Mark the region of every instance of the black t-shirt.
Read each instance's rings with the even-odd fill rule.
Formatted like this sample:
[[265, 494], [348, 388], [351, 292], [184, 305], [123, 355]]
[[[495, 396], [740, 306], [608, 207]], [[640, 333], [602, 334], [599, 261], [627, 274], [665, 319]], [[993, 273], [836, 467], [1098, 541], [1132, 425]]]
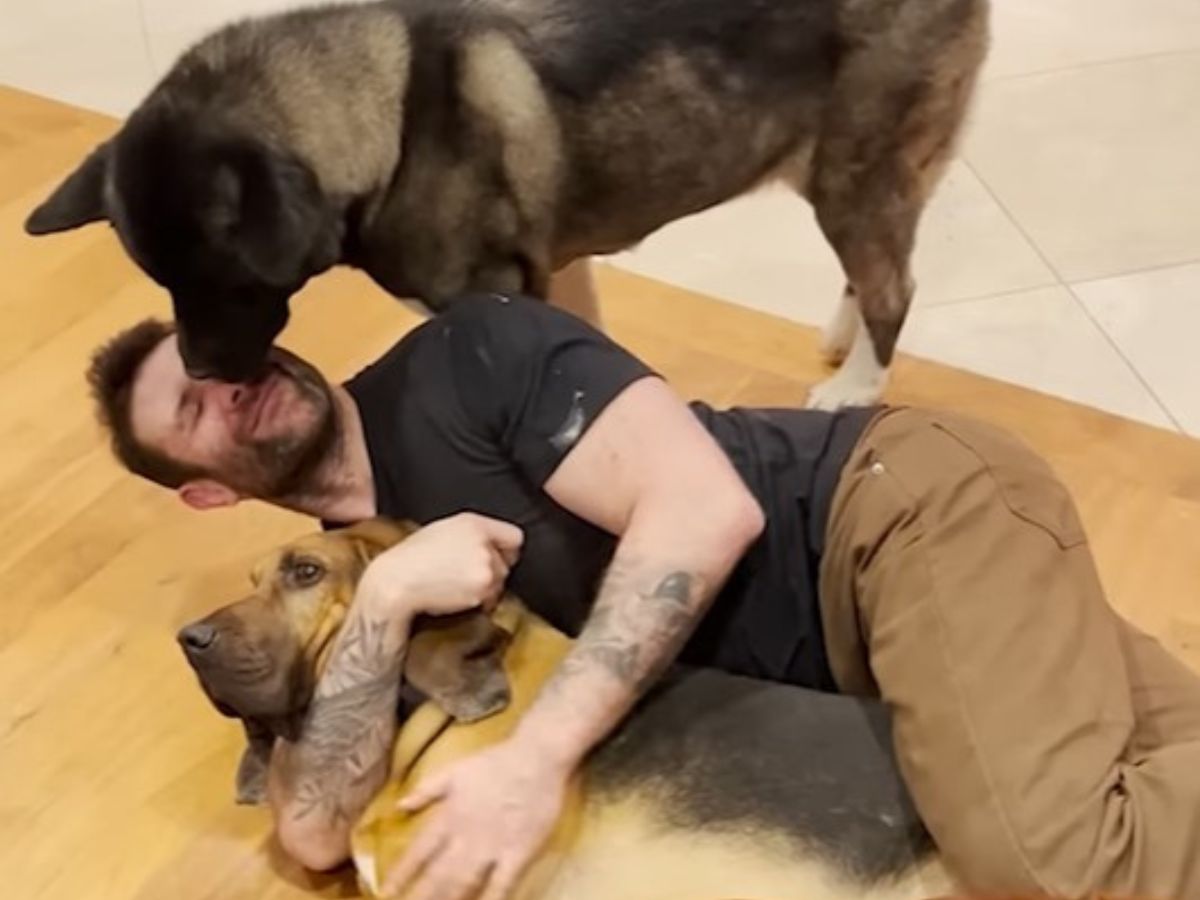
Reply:
[[[584, 624], [615, 546], [615, 538], [559, 506], [541, 487], [606, 405], [634, 381], [656, 373], [583, 321], [531, 298], [486, 294], [459, 299], [449, 310], [411, 331], [387, 354], [346, 384], [362, 415], [380, 515], [424, 523], [462, 511], [473, 511], [518, 524], [525, 534], [521, 558], [510, 574], [509, 587], [547, 621], [574, 637]], [[834, 690], [822, 639], [816, 584], [830, 502], [840, 470], [873, 410], [859, 409], [835, 414], [797, 409], [734, 409], [720, 412], [698, 401], [689, 406], [723, 448], [767, 515], [765, 531], [744, 556], [679, 659], [744, 675]], [[698, 496], [695, 511], [702, 516], [705, 498]]]

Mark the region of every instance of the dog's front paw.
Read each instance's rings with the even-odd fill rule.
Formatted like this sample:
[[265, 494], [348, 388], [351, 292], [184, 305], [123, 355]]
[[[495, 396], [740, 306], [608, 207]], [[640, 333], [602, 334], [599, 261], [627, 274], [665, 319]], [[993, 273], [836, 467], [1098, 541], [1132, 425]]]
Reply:
[[806, 406], [811, 409], [832, 411], [845, 407], [868, 406], [878, 402], [882, 395], [886, 380], [883, 374], [863, 377], [862, 373], [855, 373], [843, 368], [830, 378], [814, 386], [807, 397]]

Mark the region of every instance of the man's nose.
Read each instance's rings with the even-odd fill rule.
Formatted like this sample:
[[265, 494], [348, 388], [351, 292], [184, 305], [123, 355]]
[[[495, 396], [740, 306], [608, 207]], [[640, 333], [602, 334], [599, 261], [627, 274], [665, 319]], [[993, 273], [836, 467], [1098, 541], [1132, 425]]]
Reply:
[[203, 653], [216, 643], [218, 633], [216, 628], [211, 624], [204, 622], [197, 622], [184, 627], [177, 635], [177, 639], [186, 652], [193, 653]]
[[223, 409], [229, 411], [237, 409], [245, 400], [247, 396], [247, 389], [246, 385], [216, 381], [212, 381], [205, 384], [205, 389], [209, 396]]

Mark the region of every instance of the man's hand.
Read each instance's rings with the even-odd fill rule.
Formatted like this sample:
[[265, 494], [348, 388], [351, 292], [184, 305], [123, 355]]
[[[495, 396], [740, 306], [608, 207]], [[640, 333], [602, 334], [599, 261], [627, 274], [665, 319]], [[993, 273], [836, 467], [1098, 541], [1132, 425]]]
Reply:
[[384, 881], [384, 896], [395, 896], [406, 887], [405, 900], [503, 900], [511, 891], [527, 865], [546, 843], [562, 809], [566, 787], [573, 767], [513, 738], [479, 754], [465, 759], [426, 779], [399, 806], [410, 813], [436, 802], [428, 823]]
[[360, 596], [367, 596], [398, 618], [410, 618], [420, 614], [447, 615], [478, 608], [490, 609], [502, 592], [511, 567], [516, 563], [523, 540], [523, 532], [516, 525], [472, 513], [460, 513], [427, 525], [405, 540], [376, 557], [367, 567], [358, 589]]

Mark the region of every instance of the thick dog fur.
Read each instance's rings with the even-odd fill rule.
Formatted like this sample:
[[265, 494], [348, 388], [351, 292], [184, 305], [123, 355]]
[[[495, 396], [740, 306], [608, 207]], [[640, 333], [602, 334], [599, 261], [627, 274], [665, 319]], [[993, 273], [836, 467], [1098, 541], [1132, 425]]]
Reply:
[[[912, 807], [890, 753], [888, 718], [879, 704], [730, 676], [715, 671], [677, 670], [651, 693], [619, 731], [594, 754], [575, 783], [554, 835], [521, 884], [519, 900], [723, 900], [896, 900], [931, 896], [948, 887], [927, 835]], [[294, 735], [362, 569], [373, 555], [410, 532], [409, 527], [376, 521], [339, 532], [313, 535], [280, 549], [257, 567], [253, 594], [182, 630], [181, 640], [206, 692], [223, 713], [243, 718], [252, 741], [239, 771], [239, 797], [257, 800], [274, 737]], [[406, 716], [395, 745], [391, 779], [358, 823], [351, 840], [355, 865], [364, 888], [371, 893], [424, 819], [397, 813], [396, 799], [430, 771], [504, 739], [570, 645], [568, 639], [525, 610], [515, 598], [506, 598], [491, 618], [478, 614], [426, 622], [412, 640], [404, 678], [431, 699]]]
[[[391, 0], [382, 3], [314, 8], [232, 25], [189, 49], [111, 140], [97, 149], [26, 222], [36, 235], [110, 219], [131, 256], [171, 294], [190, 371], [238, 379], [254, 375], [287, 317], [287, 300], [308, 278], [340, 262], [363, 268], [390, 293], [440, 307], [469, 288], [554, 295], [553, 274], [587, 257], [628, 248], [663, 225], [778, 179], [808, 198], [847, 275], [848, 291], [827, 335], [826, 351], [843, 369], [813, 392], [813, 406], [872, 401], [881, 392], [913, 291], [909, 262], [920, 213], [953, 148], [987, 44], [987, 0]], [[575, 297], [574, 310], [594, 319], [590, 298]]]

